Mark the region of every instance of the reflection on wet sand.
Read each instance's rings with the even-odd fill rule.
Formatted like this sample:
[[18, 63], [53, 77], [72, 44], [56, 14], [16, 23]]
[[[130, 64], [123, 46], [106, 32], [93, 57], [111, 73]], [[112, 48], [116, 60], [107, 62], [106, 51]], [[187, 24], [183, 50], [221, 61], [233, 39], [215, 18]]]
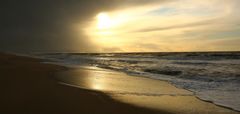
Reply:
[[202, 101], [196, 98], [193, 93], [186, 90], [180, 89], [173, 86], [167, 82], [164, 81], [154, 80], [146, 78], [142, 78], [133, 76], [129, 76], [125, 74], [117, 72], [96, 68], [78, 69], [61, 72], [56, 75], [56, 77], [61, 83], [81, 88], [99, 91], [105, 92], [113, 98], [122, 102], [128, 103], [139, 106], [144, 107], [161, 110], [167, 111], [171, 110], [175, 113], [194, 113], [198, 112], [205, 113], [234, 113], [236, 112], [214, 105], [214, 104]]
[[166, 82], [163, 82], [159, 83], [159, 81], [145, 78], [141, 78], [132, 76], [129, 76], [125, 74], [107, 70], [96, 70], [98, 69], [92, 70], [87, 70], [79, 69], [77, 70], [67, 71], [59, 73], [57, 77], [60, 81], [65, 83], [83, 88], [107, 92], [118, 93], [124, 94], [149, 95], [156, 95], [154, 96], [163, 95], [192, 95], [192, 93], [188, 91], [180, 89], [176, 89], [175, 87], [171, 85]]

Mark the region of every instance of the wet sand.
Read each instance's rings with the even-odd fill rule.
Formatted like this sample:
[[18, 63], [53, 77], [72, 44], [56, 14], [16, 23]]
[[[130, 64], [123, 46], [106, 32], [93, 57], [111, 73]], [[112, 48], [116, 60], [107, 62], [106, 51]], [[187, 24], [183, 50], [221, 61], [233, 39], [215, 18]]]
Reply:
[[[102, 73], [96, 72], [103, 75], [96, 77], [88, 75], [85, 73], [77, 73], [77, 75], [71, 75], [78, 77], [88, 77], [77, 80], [86, 88], [93, 87], [93, 90], [80, 89], [80, 88], [68, 86], [60, 82], [61, 78], [56, 78], [55, 73], [65, 71], [65, 67], [54, 65], [40, 63], [41, 60], [25, 57], [16, 56], [7, 54], [0, 54], [0, 73], [1, 77], [0, 112], [2, 114], [23, 114], [21, 113], [30, 114], [75, 114], [79, 113], [88, 114], [110, 114], [151, 114], [182, 113], [234, 113], [238, 113], [228, 109], [216, 106], [212, 103], [204, 102], [192, 96], [192, 93], [185, 90], [179, 89], [163, 81], [158, 81], [163, 89], [157, 89], [159, 92], [164, 91], [166, 95], [156, 96], [151, 95], [149, 96], [142, 96], [129, 92], [129, 94], [117, 93], [115, 91], [121, 91], [125, 88], [117, 88], [118, 84], [123, 84], [127, 88], [134, 90], [136, 84], [141, 85], [141, 83], [150, 81], [149, 79], [137, 79], [137, 82], [134, 82], [129, 85], [127, 83], [136, 79], [127, 77], [122, 80], [113, 77], [124, 77], [123, 74], [112, 74], [106, 71], [102, 71]], [[96, 85], [96, 83], [104, 83], [104, 82], [93, 82], [93, 85], [89, 84], [88, 80], [94, 80], [96, 81], [105, 79], [105, 84], [113, 84], [112, 87], [116, 89], [111, 92], [108, 90], [101, 89], [105, 86]], [[179, 96], [167, 95], [171, 92], [179, 92]], [[85, 72], [96, 73], [94, 70], [82, 70]], [[76, 73], [69, 70], [66, 75], [63, 73], [62, 77], [66, 76], [69, 73]], [[153, 85], [157, 83], [151, 80]], [[143, 91], [137, 89], [137, 93]], [[112, 89], [110, 85], [108, 89]]]
[[155, 80], [152, 79], [133, 76], [126, 75], [126, 74], [108, 70], [98, 68], [90, 67], [85, 68], [77, 69], [66, 71], [59, 72], [56, 77], [62, 84], [75, 87], [80, 88], [88, 89], [103, 92], [110, 96], [116, 100], [122, 102], [145, 108], [162, 111], [169, 112], [176, 114], [229, 114], [238, 113], [231, 110], [221, 107], [217, 106], [214, 104], [200, 100], [194, 96], [194, 93], [183, 89], [177, 88], [165, 81]]

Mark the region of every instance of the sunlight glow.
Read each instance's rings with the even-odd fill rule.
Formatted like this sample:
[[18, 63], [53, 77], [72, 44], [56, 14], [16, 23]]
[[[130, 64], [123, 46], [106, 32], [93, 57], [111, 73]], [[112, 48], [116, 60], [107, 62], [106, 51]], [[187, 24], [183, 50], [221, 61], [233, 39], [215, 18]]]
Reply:
[[98, 29], [109, 29], [111, 26], [111, 22], [112, 24], [110, 17], [107, 13], [99, 13], [97, 16], [98, 22], [98, 26], [97, 24]]
[[[214, 50], [232, 50], [237, 49], [238, 45], [231, 45], [238, 41], [239, 41], [239, 20], [240, 16], [236, 15], [237, 7], [235, 4], [239, 2], [236, 0], [228, 3], [228, 5], [217, 0], [213, 0], [210, 2], [202, 1], [183, 0], [185, 1], [179, 1], [166, 3], [162, 3], [151, 5], [133, 6], [122, 9], [109, 10], [106, 12], [98, 12], [95, 17], [91, 19], [84, 29], [87, 35], [94, 44], [98, 47], [98, 51], [106, 52], [105, 49], [109, 52], [125, 52], [170, 51], [191, 51]], [[219, 44], [223, 45], [225, 46], [219, 46]]]

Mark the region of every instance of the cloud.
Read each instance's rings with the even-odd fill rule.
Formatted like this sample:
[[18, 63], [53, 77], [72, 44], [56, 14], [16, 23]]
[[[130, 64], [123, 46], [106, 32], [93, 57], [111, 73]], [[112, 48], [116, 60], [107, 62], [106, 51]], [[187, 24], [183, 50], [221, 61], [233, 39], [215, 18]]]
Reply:
[[[22, 52], [41, 51], [72, 51], [77, 52], [81, 51], [88, 52], [92, 52], [96, 51], [96, 45], [87, 37], [82, 29], [87, 26], [88, 21], [92, 19], [97, 13], [104, 11], [109, 11], [118, 8], [122, 8], [126, 7], [135, 6], [155, 3], [160, 1], [158, 0], [66, 0], [40, 0], [42, 1], [34, 0], [13, 0], [11, 1], [2, 1], [0, 7], [0, 13], [1, 17], [0, 24], [0, 34], [0, 50], [5, 51], [18, 51]], [[166, 0], [160, 0], [161, 2]]]
[[[131, 20], [127, 21], [120, 27], [115, 30], [117, 31], [121, 31], [118, 37], [122, 40], [128, 40], [125, 47], [121, 47], [124, 49], [136, 51], [136, 50], [141, 51], [205, 51], [212, 50], [210, 51], [219, 50], [239, 50], [240, 46], [232, 41], [228, 41], [233, 38], [240, 39], [239, 28], [239, 23], [240, 16], [238, 15], [239, 11], [239, 7], [237, 7], [240, 2], [237, 0], [214, 0], [208, 1], [204, 0], [202, 1], [182, 0], [180, 1], [173, 1], [165, 4], [161, 4], [153, 8], [149, 9], [149, 7], [144, 7], [139, 10], [133, 8], [129, 10], [130, 14], [128, 15], [132, 15]], [[150, 45], [145, 45], [140, 42], [146, 42]], [[221, 46], [220, 43], [213, 43], [221, 40]], [[117, 38], [113, 34], [112, 38]], [[118, 44], [114, 46], [119, 47]]]
[[[65, 52], [95, 52], [101, 50], [106, 51], [127, 51], [136, 50], [149, 51], [168, 50], [173, 51], [181, 48], [186, 51], [188, 49], [180, 46], [186, 42], [190, 44], [199, 45], [199, 48], [192, 48], [195, 46], [188, 46], [189, 50], [203, 48], [201, 45], [213, 39], [224, 39], [228, 39], [233, 36], [239, 39], [239, 35], [236, 31], [240, 24], [239, 7], [239, 0], [213, 0], [209, 1], [205, 0], [200, 1], [186, 0], [66, 0], [40, 0], [15, 0], [1, 2], [0, 7], [0, 13], [1, 17], [0, 22], [0, 51], [37, 52], [35, 51], [44, 52], [54, 51]], [[122, 18], [127, 20], [111, 31], [116, 32], [106, 38], [102, 35], [101, 38], [105, 38], [104, 43], [100, 44], [97, 41], [99, 37], [88, 36], [96, 31], [90, 31], [88, 35], [85, 31], [98, 13], [104, 11], [117, 16], [119, 14], [124, 15]], [[138, 43], [147, 40], [148, 45]], [[106, 39], [110, 39], [114, 44], [112, 44]], [[222, 49], [225, 45], [217, 47]], [[231, 43], [237, 45], [232, 42], [228, 42], [227, 46]], [[204, 41], [200, 41], [197, 39], [204, 39]], [[221, 40], [223, 45], [225, 40]], [[128, 17], [124, 17], [125, 13]], [[172, 42], [176, 43], [173, 46]], [[103, 44], [110, 44], [108, 45], [101, 45]], [[224, 32], [223, 36], [221, 32]]]
[[161, 31], [174, 29], [178, 29], [192, 27], [200, 26], [207, 25], [211, 24], [215, 22], [215, 20], [207, 20], [203, 21], [197, 22], [185, 24], [176, 25], [163, 27], [154, 27], [142, 29], [135, 31], [133, 32], [150, 32]]

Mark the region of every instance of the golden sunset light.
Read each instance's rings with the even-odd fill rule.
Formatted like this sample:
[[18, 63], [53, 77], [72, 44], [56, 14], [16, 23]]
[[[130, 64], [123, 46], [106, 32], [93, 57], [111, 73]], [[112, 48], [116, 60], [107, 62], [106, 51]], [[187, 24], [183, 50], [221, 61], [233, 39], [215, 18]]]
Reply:
[[240, 110], [240, 0], [1, 0], [0, 9], [0, 76], [1, 81], [0, 108], [0, 114], [239, 114]]
[[[228, 23], [237, 23], [237, 19], [232, 19], [231, 16], [234, 12], [235, 5], [231, 2], [227, 5], [222, 2], [215, 0], [209, 3], [202, 1], [195, 1], [186, 0], [180, 1], [150, 5], [134, 6], [123, 9], [117, 9], [106, 12], [101, 12], [97, 14], [97, 19], [92, 21], [85, 29], [88, 36], [98, 48], [100, 52], [106, 52], [103, 50], [109, 50], [115, 52], [145, 52], [152, 51], [156, 52], [160, 50], [163, 51], [202, 51], [207, 50], [211, 51], [218, 50], [237, 50], [239, 46], [235, 45], [228, 45], [239, 41], [238, 36], [239, 36], [237, 30], [239, 29], [237, 25]], [[218, 46], [224, 41], [226, 44], [224, 48]], [[222, 34], [227, 37], [223, 38], [217, 34]], [[208, 7], [212, 5], [217, 7]], [[236, 18], [240, 18], [238, 15]], [[222, 21], [223, 18], [226, 21]], [[181, 6], [177, 5], [181, 4]]]
[[111, 22], [112, 24], [111, 19], [107, 13], [99, 13], [97, 16], [98, 23], [98, 27], [97, 25], [98, 29], [107, 29], [111, 27]]

